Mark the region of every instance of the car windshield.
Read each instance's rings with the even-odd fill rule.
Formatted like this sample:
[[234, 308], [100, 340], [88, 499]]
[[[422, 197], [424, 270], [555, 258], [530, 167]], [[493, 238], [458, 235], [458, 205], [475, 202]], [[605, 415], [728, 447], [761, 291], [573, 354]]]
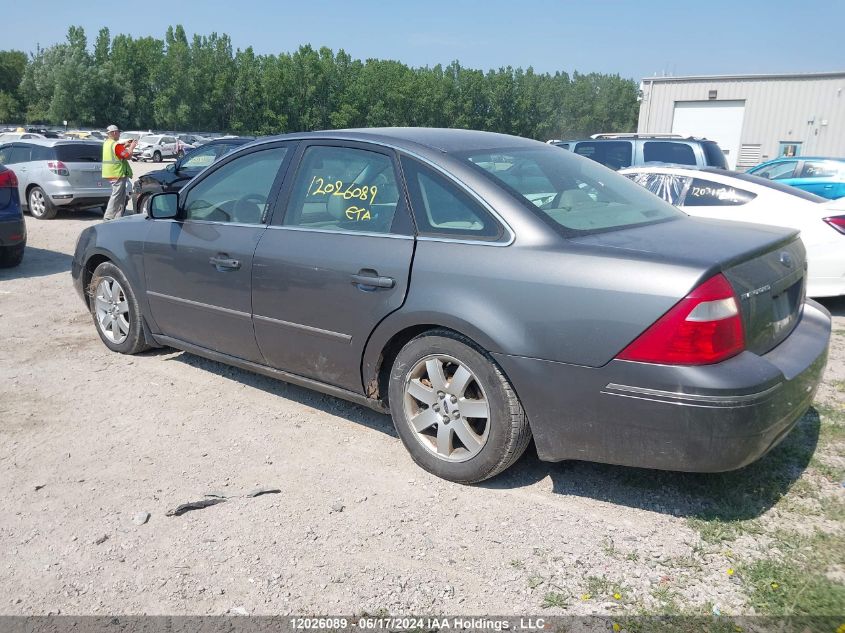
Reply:
[[554, 147], [547, 147], [488, 150], [464, 153], [462, 157], [506, 189], [515, 194], [543, 219], [565, 234], [573, 235], [652, 223], [682, 217], [686, 215], [623, 177], [592, 161]]

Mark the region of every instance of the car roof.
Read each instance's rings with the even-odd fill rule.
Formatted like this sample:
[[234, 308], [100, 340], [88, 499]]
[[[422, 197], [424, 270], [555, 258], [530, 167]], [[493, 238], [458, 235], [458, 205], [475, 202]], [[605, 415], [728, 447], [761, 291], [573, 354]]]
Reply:
[[103, 141], [97, 138], [91, 139], [56, 139], [39, 138], [35, 139], [19, 139], [15, 142], [25, 143], [49, 147], [53, 147], [59, 145], [101, 145]]
[[398, 149], [406, 149], [410, 151], [421, 148], [447, 153], [466, 151], [524, 147], [529, 148], [548, 145], [539, 141], [504, 134], [472, 130], [445, 128], [401, 127], [347, 129], [288, 134], [262, 138], [258, 143], [274, 140], [299, 139], [330, 139], [372, 142], [388, 145]]
[[808, 156], [784, 156], [769, 160], [759, 164], [757, 166], [770, 163], [792, 160], [801, 160], [830, 161], [845, 162], [845, 158], [841, 157]]

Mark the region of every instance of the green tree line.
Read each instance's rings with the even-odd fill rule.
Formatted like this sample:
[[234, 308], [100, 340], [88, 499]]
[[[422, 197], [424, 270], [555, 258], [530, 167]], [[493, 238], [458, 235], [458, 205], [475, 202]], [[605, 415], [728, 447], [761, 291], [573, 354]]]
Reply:
[[464, 67], [456, 60], [447, 66], [412, 68], [398, 61], [377, 59], [357, 60], [345, 52], [303, 45], [293, 53], [258, 55], [250, 48], [234, 50], [228, 34], [195, 35], [189, 40], [182, 25], [168, 28], [164, 39], [118, 35], [112, 38], [107, 28], [102, 28], [90, 49], [83, 28], [70, 26], [66, 40], [29, 56], [19, 51], [0, 51], [0, 121], [59, 125], [64, 119], [72, 126], [104, 126], [113, 122], [125, 129], [209, 130], [263, 135], [294, 131], [381, 126], [426, 126], [482, 129], [540, 139], [580, 136], [602, 131], [629, 131], [635, 129], [638, 107], [636, 82], [616, 75], [574, 72], [536, 73], [531, 69], [506, 67], [486, 72]]

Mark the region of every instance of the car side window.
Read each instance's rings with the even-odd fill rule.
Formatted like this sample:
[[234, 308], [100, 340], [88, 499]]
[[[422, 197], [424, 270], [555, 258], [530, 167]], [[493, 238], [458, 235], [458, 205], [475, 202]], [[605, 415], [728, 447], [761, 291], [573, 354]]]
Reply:
[[12, 145], [4, 145], [0, 147], [0, 165], [4, 165], [8, 164], [11, 157], [11, 151]]
[[675, 206], [680, 206], [684, 194], [692, 179], [686, 176], [648, 172], [639, 172], [630, 174], [623, 174], [628, 178], [633, 181], [642, 186], [665, 201]]
[[683, 206], [689, 207], [700, 206], [741, 206], [756, 198], [756, 194], [736, 187], [701, 179], [693, 178], [690, 184], [683, 201]]
[[417, 227], [420, 235], [447, 237], [463, 239], [495, 240], [502, 235], [502, 227], [477, 201], [451, 181], [415, 160], [403, 156], [401, 161], [407, 183]]
[[587, 157], [608, 167], [615, 170], [631, 166], [632, 162], [633, 146], [631, 141], [586, 141], [575, 144], [574, 153]]
[[177, 142], [175, 138], [171, 137], [163, 137], [162, 142], [162, 144], [173, 144]]
[[694, 152], [691, 146], [685, 143], [666, 141], [646, 141], [643, 145], [644, 162], [658, 162], [674, 164], [696, 165], [697, 164]]
[[240, 157], [218, 168], [188, 191], [183, 208], [182, 219], [251, 224], [259, 224], [265, 222], [265, 216], [271, 202], [269, 196], [287, 151], [286, 146], [257, 151]]
[[32, 146], [30, 161], [46, 161], [53, 160], [55, 152], [51, 148], [44, 146], [37, 146]]
[[749, 173], [756, 176], [773, 180], [785, 179], [792, 178], [796, 167], [797, 161], [783, 161], [755, 170], [751, 170]]
[[12, 146], [10, 158], [7, 164], [17, 164], [31, 161], [31, 146], [21, 144]]
[[291, 198], [284, 219], [284, 225], [289, 226], [327, 230], [390, 233], [400, 198], [400, 192], [392, 159], [383, 154], [361, 149], [330, 146], [311, 146], [305, 150], [294, 183]]
[[190, 153], [181, 164], [179, 168], [188, 169], [202, 169], [213, 163], [217, 158], [219, 154], [219, 150], [217, 146], [200, 148]]
[[841, 168], [833, 162], [823, 161], [805, 161], [799, 177], [802, 178], [827, 178], [838, 177]]

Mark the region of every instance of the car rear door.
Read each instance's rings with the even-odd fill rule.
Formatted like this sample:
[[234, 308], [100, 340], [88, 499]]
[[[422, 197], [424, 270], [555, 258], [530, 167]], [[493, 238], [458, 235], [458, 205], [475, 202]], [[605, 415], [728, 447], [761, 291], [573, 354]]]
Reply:
[[377, 324], [404, 303], [414, 249], [413, 230], [405, 193], [393, 152], [382, 147], [356, 143], [323, 141], [302, 145], [296, 158], [297, 168], [288, 179], [284, 214], [281, 208], [259, 243], [254, 260], [252, 284], [253, 319], [258, 346], [267, 362], [273, 367], [361, 393], [361, 361], [365, 343]]
[[842, 196], [839, 192], [840, 188], [845, 186], [845, 163], [840, 163], [836, 161], [818, 160], [803, 160], [800, 171], [796, 177], [788, 181], [789, 184], [814, 194], [827, 198], [836, 198]]
[[159, 332], [166, 336], [242, 359], [258, 362], [262, 359], [256, 343], [252, 325], [251, 280], [255, 248], [265, 230], [270, 207], [277, 198], [291, 149], [290, 144], [281, 142], [259, 146], [249, 152], [231, 157], [210, 169], [186, 188], [179, 196], [179, 214], [176, 219], [152, 219], [143, 250], [147, 297], [153, 318]]

